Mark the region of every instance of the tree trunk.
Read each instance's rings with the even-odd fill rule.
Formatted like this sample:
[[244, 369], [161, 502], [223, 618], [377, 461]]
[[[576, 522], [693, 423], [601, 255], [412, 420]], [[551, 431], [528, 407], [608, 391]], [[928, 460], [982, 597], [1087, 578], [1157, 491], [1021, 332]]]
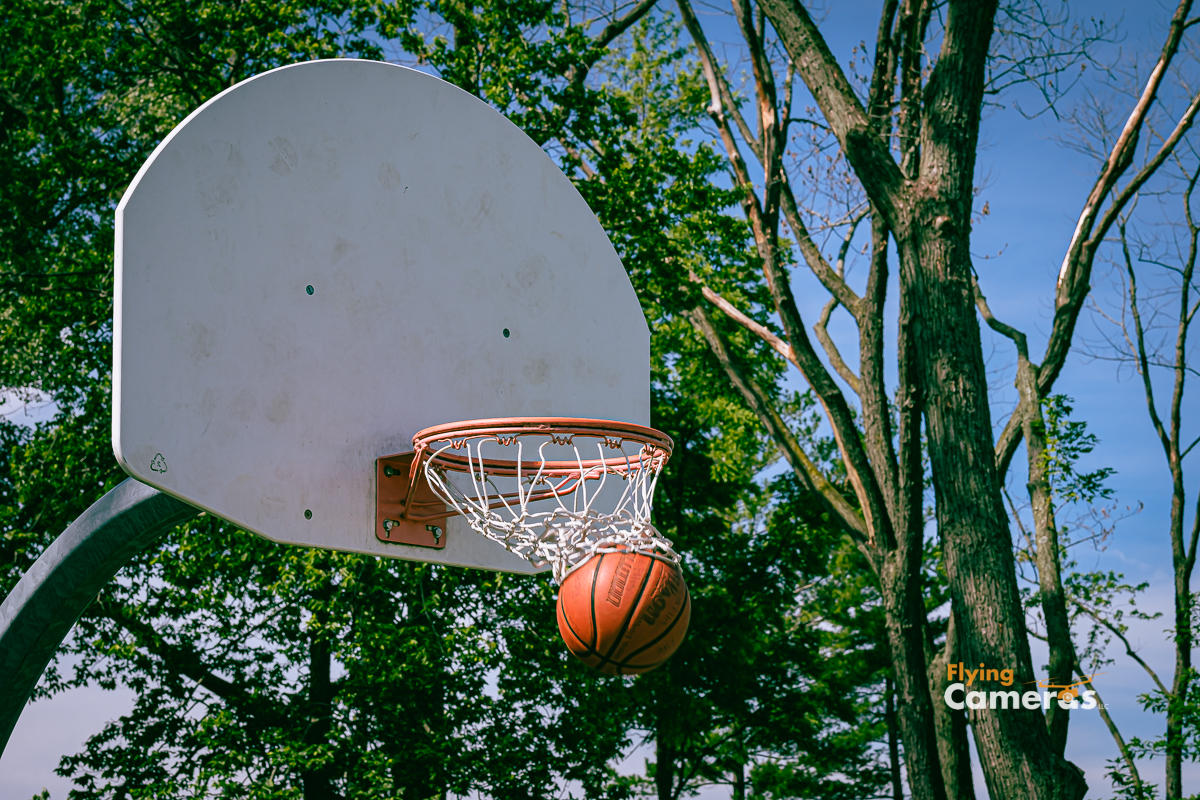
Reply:
[[905, 746], [905, 763], [912, 795], [916, 800], [941, 800], [947, 797], [937, 746], [937, 730], [933, 702], [930, 696], [925, 657], [925, 634], [926, 620], [919, 564], [905, 563], [920, 559], [921, 551], [902, 547], [886, 555], [880, 579], [889, 642], [895, 670], [897, 713], [901, 735]]
[[656, 757], [654, 781], [658, 800], [674, 800], [674, 793], [676, 758], [676, 753], [670, 741], [670, 735], [665, 729], [663, 715], [660, 709], [658, 728], [656, 732]]
[[[1183, 402], [1188, 371], [1188, 335], [1200, 304], [1192, 305], [1191, 293], [1197, 258], [1200, 253], [1200, 225], [1192, 213], [1192, 195], [1200, 179], [1200, 174], [1193, 174], [1183, 202], [1190, 238], [1188, 252], [1179, 275], [1180, 292], [1173, 358], [1173, 385], [1166, 425], [1158, 413], [1144, 326], [1138, 302], [1137, 274], [1126, 243], [1124, 225], [1120, 229], [1128, 281], [1128, 306], [1134, 325], [1136, 345], [1135, 354], [1150, 418], [1162, 446], [1172, 478], [1172, 497], [1170, 515], [1170, 533], [1174, 578], [1174, 626], [1176, 655], [1174, 676], [1167, 704], [1165, 793], [1169, 800], [1183, 798], [1182, 767], [1184, 740], [1184, 716], [1192, 674], [1193, 618], [1194, 599], [1189, 585], [1200, 542], [1200, 503], [1197, 507], [1190, 537], [1185, 538], [1186, 493], [1182, 460], [1192, 446], [1182, 449]], [[1176, 20], [1187, 11], [1187, 4], [1182, 2]]]
[[[908, 302], [914, 303], [914, 331], [925, 399], [925, 419], [937, 509], [936, 514], [954, 606], [959, 610], [960, 640], [965, 662], [997, 669], [1013, 668], [1019, 682], [1034, 680], [1007, 525], [994, 458], [987, 383], [971, 281], [969, 223], [973, 146], [963, 153], [969, 164], [943, 165], [938, 174], [968, 175], [965, 185], [936, 187], [939, 194], [918, 201], [906, 233], [898, 235], [902, 282]], [[982, 710], [974, 716], [972, 727], [992, 800], [1033, 797], [1078, 800], [1087, 791], [1082, 772], [1050, 751], [1051, 744], [1040, 712], [1025, 710]], [[990, 31], [990, 16], [982, 21]]]
[[[902, 302], [911, 306], [913, 332], [924, 399], [925, 426], [936, 501], [936, 514], [964, 662], [1000, 669], [1013, 668], [1019, 683], [1034, 679], [1009, 534], [995, 463], [987, 381], [973, 291], [970, 237], [974, 169], [984, 85], [984, 66], [992, 31], [996, 2], [950, 2], [938, 64], [926, 87], [919, 178], [905, 193], [895, 212], [904, 218], [893, 229], [899, 252]], [[1081, 771], [1050, 751], [1050, 741], [1040, 712], [1021, 710], [980, 710], [972, 716], [972, 729], [992, 800], [1031, 798], [1079, 800], [1087, 790]]]
[[[905, 749], [905, 767], [913, 797], [917, 800], [941, 800], [946, 797], [942, 768], [938, 757], [934, 703], [930, 695], [925, 648], [926, 622], [920, 567], [923, 533], [920, 450], [908, 445], [919, 442], [919, 422], [920, 392], [911, 376], [904, 377], [901, 393], [900, 451], [910, 454], [917, 466], [906, 464], [901, 473], [902, 485], [893, 504], [903, 524], [893, 537], [897, 545], [886, 552], [856, 537], [856, 543], [878, 573], [891, 655], [896, 677], [897, 713], [900, 733]], [[778, 443], [801, 482], [812, 480], [797, 455], [790, 455], [799, 449], [783, 422], [753, 380], [733, 361], [723, 340], [701, 307], [691, 317], [730, 379]], [[911, 352], [911, 346], [904, 345], [901, 353]], [[902, 356], [902, 363], [911, 364], [911, 360]], [[834, 507], [835, 518], [842, 518]]]
[[1168, 800], [1178, 800], [1184, 797], [1182, 779], [1183, 711], [1188, 700], [1188, 691], [1192, 665], [1192, 650], [1194, 635], [1192, 628], [1192, 594], [1190, 590], [1190, 578], [1195, 556], [1195, 536], [1191, 548], [1184, 547], [1184, 493], [1182, 466], [1177, 466], [1171, 512], [1171, 535], [1173, 550], [1175, 603], [1175, 643], [1176, 657], [1171, 699], [1168, 705], [1166, 732], [1166, 768], [1165, 795]]
[[[898, 245], [901, 293], [900, 347], [911, 345], [912, 361], [900, 360], [902, 381], [912, 369], [914, 399], [901, 391], [901, 402], [915, 402], [924, 416], [937, 503], [937, 518], [964, 657], [1033, 680], [1033, 671], [994, 456], [986, 376], [975, 309], [969, 245], [975, 157], [996, 0], [950, 0], [944, 7], [942, 47], [925, 87], [919, 86], [919, 63], [913, 62], [916, 80], [905, 84], [903, 105], [920, 119], [907, 129], [906, 165], [919, 164], [918, 169], [902, 171], [800, 0], [762, 0], [762, 5], [870, 199], [872, 211], [880, 214]], [[920, 577], [921, 527], [909, 525], [907, 513], [893, 502], [907, 493], [885, 491], [894, 482], [881, 451], [879, 431], [869, 431], [865, 447], [841, 392], [815, 354], [795, 307], [788, 278], [775, 257], [773, 190], [781, 180], [773, 160], [764, 158], [766, 198], [758, 203], [723, 116], [720, 86], [712, 87], [714, 116], [742, 188], [768, 285], [790, 348], [788, 355], [807, 378], [829, 418], [862, 518], [845, 522], [878, 569], [896, 671], [898, 712], [910, 785], [916, 799], [945, 796], [927, 669], [924, 610]], [[1079, 771], [1053, 754], [1041, 714], [1019, 709], [981, 713], [973, 727], [993, 800], [1030, 796], [1078, 800], [1087, 788]], [[813, 268], [827, 285], [837, 283], [819, 263]], [[774, 420], [756, 408], [771, 431]], [[878, 43], [889, 47], [885, 25]], [[802, 241], [800, 220], [790, 224]], [[873, 339], [864, 356], [876, 357]], [[908, 42], [919, 54], [924, 42]], [[751, 390], [751, 407], [762, 402]]]
[[[1049, 683], [1065, 685], [1072, 683], [1077, 659], [1071, 635], [1069, 618], [1061, 575], [1060, 545], [1054, 514], [1046, 452], [1045, 429], [1041, 398], [1037, 388], [1037, 370], [1022, 353], [1019, 357], [1017, 385], [1027, 409], [1024, 422], [1024, 434], [1028, 459], [1028, 490], [1031, 501], [1036, 540], [1036, 562], [1049, 651]], [[1045, 718], [1053, 754], [1060, 756], [1064, 755], [1068, 734], [1070, 709], [1060, 707], [1059, 702], [1051, 702]]]
[[401, 797], [416, 800], [430, 800], [447, 797], [448, 791], [448, 770], [446, 764], [445, 743], [455, 735], [447, 719], [446, 679], [451, 668], [445, 651], [431, 627], [437, 613], [430, 606], [442, 592], [442, 573], [431, 565], [412, 565], [413, 573], [406, 586], [405, 601], [409, 616], [404, 624], [413, 626], [415, 635], [426, 636], [427, 657], [432, 662], [428, 668], [410, 673], [403, 689], [405, 719], [403, 729], [397, 732], [395, 745], [410, 756], [400, 760], [400, 773], [396, 785], [402, 789]]
[[[765, 174], [761, 199], [738, 148], [730, 119], [745, 127], [719, 72], [720, 68], [688, 0], [678, 0], [682, 18], [699, 51], [711, 97], [709, 112], [724, 144], [754, 239], [768, 288], [787, 342], [786, 357], [802, 372], [827, 415], [858, 504], [852, 507], [802, 452], [782, 417], [749, 375], [734, 362], [702, 307], [691, 316], [730, 378], [780, 447], [800, 482], [821, 496], [871, 563], [879, 578], [896, 678], [897, 722], [904, 745], [908, 778], [915, 800], [942, 800], [946, 797], [937, 748], [933, 702], [930, 698], [924, 637], [926, 622], [920, 569], [923, 549], [923, 476], [920, 445], [920, 388], [911, 358], [911, 337], [902, 336], [899, 442], [899, 455], [895, 451], [883, 360], [883, 314], [887, 286], [888, 226], [875, 207], [871, 212], [873, 255], [867, 291], [861, 299], [844, 285], [839, 300], [857, 319], [860, 335], [862, 381], [846, 378], [860, 392], [862, 429], [857, 428], [850, 404], [812, 345], [794, 298], [787, 259], [781, 256], [778, 238], [781, 204], [806, 260], [828, 281], [840, 284], [845, 275], [835, 274], [807, 233], [790, 192], [782, 159], [790, 99], [780, 108], [770, 61], [757, 30], [748, 24], [750, 3], [734, 3], [754, 69], [760, 140], [752, 146]], [[880, 110], [890, 106], [893, 66], [886, 58], [879, 62], [871, 91]], [[869, 137], [885, 150], [890, 139], [886, 111], [870, 127]], [[897, 6], [893, 1], [885, 12], [881, 29], [886, 33]], [[739, 313], [706, 292], [705, 296], [737, 320]], [[786, 39], [770, 7], [760, 5]], [[790, 74], [784, 94], [790, 98]], [[794, 11], [807, 15], [798, 3]]]
[[944, 692], [950, 682], [947, 678], [947, 665], [960, 661], [957, 637], [957, 626], [955, 610], [952, 605], [948, 625], [945, 646], [939, 656], [931, 660], [929, 671], [929, 683], [934, 701], [938, 751], [948, 798], [955, 800], [975, 800], [974, 785], [967, 729], [967, 720], [965, 712], [952, 709], [944, 703]]
[[947, 794], [953, 800], [975, 800], [974, 778], [968, 738], [967, 715], [963, 712], [945, 707], [943, 702], [942, 707], [945, 712], [945, 721], [939, 720], [939, 735], [938, 739], [939, 753], [942, 757], [943, 771], [947, 786]]
[[[330, 645], [322, 630], [316, 632], [309, 644], [309, 675], [307, 724], [303, 740], [305, 745], [314, 746], [326, 744], [331, 727], [331, 708], [332, 694]], [[336, 796], [332, 786], [333, 770], [331, 766], [326, 765], [303, 771], [301, 775], [304, 800], [335, 800]]]
[[904, 800], [901, 772], [900, 752], [895, 708], [894, 683], [889, 676], [885, 682], [886, 705], [885, 710], [885, 719], [887, 727], [890, 771], [892, 787], [893, 800]]
[[[913, 173], [902, 172], [888, 148], [879, 142], [861, 103], [803, 4], [797, 0], [761, 0], [770, 19], [875, 207], [885, 218], [897, 244], [900, 264], [902, 338], [912, 335], [937, 506], [937, 520], [965, 660], [1014, 669], [1021, 681], [1034, 678], [994, 455], [987, 385], [973, 294], [969, 243], [974, 170], [988, 54], [997, 0], [951, 0], [944, 7], [942, 46], [927, 83], [903, 99], [920, 108], [919, 148], [912, 151], [919, 168]], [[993, 800], [1034, 797], [1076, 800], [1087, 790], [1081, 772], [1053, 754], [1041, 714], [1023, 710], [982, 711], [972, 726]], [[905, 687], [898, 685], [903, 722]], [[923, 694], [928, 698], [928, 682], [922, 669]], [[940, 770], [924, 778], [943, 782]], [[916, 753], [906, 748], [910, 770]], [[909, 772], [915, 795], [920, 782]]]

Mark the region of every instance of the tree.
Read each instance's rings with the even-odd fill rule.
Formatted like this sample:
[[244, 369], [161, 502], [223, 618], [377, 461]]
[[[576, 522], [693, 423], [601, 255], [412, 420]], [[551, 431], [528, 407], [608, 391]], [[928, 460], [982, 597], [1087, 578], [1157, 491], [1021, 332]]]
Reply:
[[[710, 90], [709, 112], [754, 240], [777, 328], [760, 320], [761, 310], [725, 296], [721, 270], [695, 271], [703, 301], [693, 314], [696, 324], [801, 481], [821, 493], [831, 514], [862, 550], [880, 580], [897, 674], [898, 710], [910, 783], [915, 798], [969, 794], [963, 722], [931, 702], [927, 666], [936, 662], [923, 605], [918, 566], [922, 549], [922, 433], [927, 444], [941, 550], [952, 597], [951, 622], [939, 658], [1016, 665], [1017, 681], [1033, 679], [1000, 483], [1022, 438], [1027, 442], [1032, 472], [1040, 460], [1036, 435], [1041, 404], [1063, 368], [1098, 247], [1134, 191], [1157, 170], [1192, 122], [1196, 103], [1188, 105], [1163, 143], [1123, 185], [1138, 138], [1187, 27], [1188, 1], [1177, 8], [1161, 56], [1106, 157], [1069, 246], [1056, 291], [1055, 316], [1048, 350], [1039, 365], [1020, 355], [1021, 404], [998, 439], [993, 441], [969, 246], [980, 113], [988, 94], [1016, 81], [1035, 81], [1055, 102], [1062, 74], [1081, 50], [1062, 47], [1064, 24], [1035, 5], [982, 3], [885, 2], [863, 75], [841, 68], [807, 9], [795, 0], [732, 3], [753, 77], [753, 99], [737, 98], [687, 0], [679, 9], [704, 63]], [[1066, 717], [1056, 713], [1047, 721], [1023, 711], [974, 714], [972, 726], [991, 796], [1081, 797], [1085, 787], [1079, 772], [1061, 759]], [[714, 313], [736, 322], [784, 355], [812, 387], [832, 428], [853, 493], [845, 497], [796, 442], [768, 393], [744, 368], [713, 322]], [[793, 258], [807, 266], [831, 297], [814, 330], [826, 358], [813, 346], [798, 309], [788, 268]], [[883, 319], [892, 242], [899, 267], [899, 329], [894, 392], [884, 379]], [[852, 370], [827, 332], [830, 315], [845, 308], [858, 330], [858, 372]], [[849, 285], [843, 267], [859, 225], [869, 219], [868, 275], [861, 293]], [[1074, 669], [1059, 594], [1047, 587], [1042, 599], [1054, 620], [1054, 669]], [[806, 155], [832, 164], [827, 171], [789, 161], [797, 122], [808, 135]], [[793, 111], [796, 76], [808, 90], [813, 105], [800, 120]], [[815, 234], [836, 230], [839, 255], [827, 258]], [[1058, 547], [1048, 538], [1038, 557], [1057, 558]], [[799, 187], [809, 189], [815, 207], [803, 207]], [[753, 173], [742, 153], [749, 150], [762, 173]], [[1053, 584], [1054, 563], [1038, 572]], [[793, 242], [781, 238], [779, 222], [785, 222]], [[858, 399], [852, 407], [843, 385]]]
[[353, 29], [342, 35], [337, 24], [356, 9], [351, 3], [240, 4], [167, 2], [88, 2], [63, 6], [29, 1], [8, 5], [0, 24], [0, 178], [7, 188], [0, 203], [0, 335], [5, 343], [0, 360], [0, 388], [52, 397], [59, 410], [53, 422], [25, 432], [6, 428], [18, 445], [5, 451], [16, 486], [5, 520], [3, 587], [10, 588], [38, 551], [121, 476], [107, 451], [112, 301], [113, 210], [129, 180], [160, 138], [196, 104], [249, 75], [294, 60], [351, 53], [369, 55], [378, 52]]
[[[488, 704], [483, 682], [510, 632], [478, 609], [483, 579], [315, 553], [284, 553], [208, 521], [178, 531], [165, 561], [151, 554], [93, 604], [77, 631], [76, 648], [105, 680], [129, 680], [139, 691], [139, 707], [64, 765], [95, 796], [144, 782], [171, 791], [331, 796], [340, 789], [439, 794], [480, 780], [467, 760], [447, 767], [447, 755], [481, 729], [480, 744], [502, 750], [494, 737], [512, 734], [521, 705]], [[171, 126], [207, 97], [258, 71], [306, 57], [380, 54], [363, 30], [378, 19], [367, 4], [219, 4], [169, 3], [34, 5], [4, 16], [4, 88], [5, 262], [0, 281], [4, 294], [4, 362], [0, 385], [50, 394], [60, 405], [57, 418], [31, 431], [3, 427], [5, 589], [10, 587], [41, 548], [120, 475], [107, 452], [112, 209], [142, 159]], [[526, 796], [556, 774], [599, 786], [604, 780], [572, 757], [603, 767], [625, 734], [619, 723], [597, 732], [544, 715], [531, 728], [543, 757], [497, 783], [497, 792]], [[394, 758], [379, 758], [380, 744], [391, 745], [404, 733], [404, 744], [426, 754], [421, 770], [396, 771]], [[588, 704], [554, 680], [537, 685], [533, 706], [553, 705], [542, 692], [556, 692], [562, 703]], [[460, 608], [477, 609], [488, 634], [455, 630]], [[454, 652], [480, 673], [450, 662], [441, 637], [454, 634], [473, 643]], [[381, 603], [380, 616], [350, 615], [348, 600]], [[52, 672], [42, 689], [52, 692], [73, 678]], [[569, 673], [593, 697], [603, 690]], [[396, 707], [410, 711], [412, 720], [387, 717]], [[551, 742], [574, 755], [555, 761]], [[369, 671], [392, 654], [390, 672]], [[10, 190], [22, 183], [39, 188], [32, 195]], [[451, 698], [462, 700], [451, 717], [444, 708]], [[394, 644], [398, 653], [379, 652], [381, 640]], [[398, 680], [412, 688], [397, 702]], [[350, 681], [336, 675], [350, 664]], [[518, 19], [497, 37], [524, 24]], [[416, 645], [409, 659], [402, 644]]]
[[[1107, 467], [1080, 473], [1077, 462], [1095, 449], [1099, 439], [1088, 431], [1086, 422], [1072, 420], [1071, 398], [1056, 394], [1046, 400], [1038, 417], [1043, 421], [1037, 431], [1044, 459], [1039, 473], [1047, 482], [1044, 488], [1029, 481], [1030, 502], [1020, 505], [1004, 490], [1022, 541], [1018, 546], [1018, 572], [1035, 590], [1026, 589], [1026, 605], [1033, 618], [1027, 623], [1030, 635], [1050, 644], [1045, 577], [1039, 573], [1048, 560], [1039, 550], [1051, 546], [1059, 549], [1054, 561], [1059, 579], [1051, 584], [1067, 610], [1066, 638], [1057, 643], [1075, 659], [1072, 672], [1048, 677], [1051, 684], [1079, 683], [1094, 695], [1098, 711], [1118, 748], [1119, 758], [1110, 760], [1109, 776], [1121, 796], [1149, 798], [1151, 787], [1143, 782], [1135, 762], [1136, 754], [1125, 740], [1092, 678], [1115, 659], [1106, 652], [1114, 637], [1137, 659], [1126, 636], [1126, 619], [1152, 620], [1161, 614], [1148, 614], [1137, 608], [1137, 594], [1148, 588], [1148, 582], [1135, 586], [1127, 584], [1123, 573], [1078, 570], [1078, 559], [1071, 556], [1072, 548], [1089, 543], [1101, 550], [1122, 520], [1140, 512], [1142, 507], [1126, 507], [1126, 514], [1114, 516], [1119, 507], [1107, 482], [1115, 470]], [[1051, 537], [1038, 537], [1036, 524], [1025, 523], [1024, 512], [1039, 513], [1032, 503], [1040, 491], [1046, 491], [1049, 525], [1042, 529], [1052, 531]], [[1071, 707], [1058, 705], [1059, 714], [1046, 719], [1053, 736], [1057, 728], [1065, 733]], [[1074, 631], [1080, 625], [1089, 627], [1079, 647]]]
[[[655, 418], [682, 446], [664, 485], [659, 520], [690, 553], [689, 579], [709, 620], [754, 619], [764, 635], [703, 624], [669, 670], [630, 682], [593, 683], [559, 652], [540, 610], [550, 584], [316, 554], [284, 553], [207, 520], [176, 533], [164, 558], [151, 554], [91, 608], [75, 647], [108, 681], [131, 675], [142, 695], [137, 710], [66, 765], [97, 794], [149, 776], [186, 791], [435, 795], [483, 787], [495, 796], [527, 796], [575, 780], [587, 796], [619, 796], [640, 787], [609, 768], [630, 729], [654, 738], [653, 790], [662, 798], [681, 796], [703, 781], [728, 781], [739, 794], [863, 794], [879, 783], [877, 745], [887, 736], [893, 791], [898, 791], [900, 742], [914, 797], [972, 796], [965, 720], [936, 701], [949, 659], [1017, 665], [1017, 681], [1033, 677], [1000, 486], [1022, 441], [1026, 444], [1041, 604], [1055, 669], [1080, 670], [1070, 633], [1073, 585], [1061, 562], [1046, 408], [1068, 353], [1098, 250], [1127, 207], [1183, 140], [1200, 102], [1193, 97], [1155, 134], [1166, 111], [1161, 95], [1189, 25], [1187, 0], [1178, 6], [1161, 54], [1102, 156], [1058, 282], [1050, 346], [1036, 364], [1022, 335], [989, 309], [969, 255], [975, 153], [982, 106], [1009, 81], [1032, 80], [1047, 91], [1078, 56], [1062, 39], [1063, 24], [1032, 4], [884, 2], [875, 48], [843, 70], [808, 11], [796, 0], [734, 0], [733, 15], [749, 56], [752, 98], [740, 96], [688, 0], [677, 5], [697, 58], [692, 62], [648, 0], [613, 10], [520, 3], [338, 3], [217, 5], [179, 1], [30, 7], [3, 20], [0, 178], [38, 191], [3, 193], [0, 387], [47, 393], [60, 404], [56, 420], [31, 431], [0, 424], [0, 520], [9, 586], [45, 543], [118, 476], [106, 447], [111, 208], [138, 162], [185, 111], [240, 78], [287, 60], [332, 53], [387, 54], [419, 63], [495, 104], [562, 160], [615, 239], [655, 328]], [[1061, 757], [1069, 716], [978, 713], [971, 721], [992, 796], [1079, 797], [1083, 781]], [[991, 431], [977, 314], [1017, 346], [1019, 406], [997, 439]], [[1164, 702], [1168, 774], [1188, 750], [1187, 672]], [[830, 293], [811, 342], [796, 303], [793, 264], [803, 264]], [[884, 358], [885, 311], [893, 262], [900, 264], [895, 381]], [[857, 371], [830, 334], [839, 308], [857, 327]], [[768, 488], [756, 485], [776, 447], [791, 473]], [[427, 757], [401, 772], [382, 753], [403, 745]], [[925, 491], [933, 480], [939, 538], [926, 542]], [[864, 565], [874, 580], [839, 587], [828, 576]], [[854, 285], [846, 267], [865, 242], [866, 283]], [[785, 387], [788, 364], [809, 383], [811, 397]], [[833, 439], [818, 436], [806, 404], [817, 402]], [[713, 125], [718, 148], [696, 141], [698, 125]], [[804, 717], [795, 725], [763, 711], [770, 705]], [[1188, 442], [1164, 423], [1181, 463]], [[726, 645], [737, 658], [713, 664], [709, 652]], [[883, 714], [871, 713], [871, 692], [886, 698]], [[949, 594], [950, 617], [932, 618]], [[260, 556], [247, 572], [242, 552]]]
[[[823, 546], [796, 547], [797, 526], [762, 522], [772, 505], [754, 480], [765, 444], [734, 395], [711, 380], [713, 365], [696, 359], [698, 341], [680, 341], [679, 319], [656, 330], [656, 414], [681, 444], [662, 503], [671, 528], [697, 552], [689, 577], [704, 609], [689, 649], [667, 672], [636, 681], [597, 680], [564, 654], [550, 623], [550, 582], [278, 547], [204, 516], [137, 561], [89, 608], [70, 646], [81, 662], [73, 674], [52, 674], [43, 692], [90, 680], [134, 687], [138, 705], [61, 764], [87, 798], [137, 791], [149, 796], [344, 797], [436, 797], [477, 791], [493, 797], [527, 797], [578, 784], [585, 797], [621, 797], [634, 787], [611, 770], [635, 716], [647, 719], [679, 705], [698, 726], [652, 726], [658, 750], [654, 777], [672, 798], [715, 776], [735, 773], [767, 793], [838, 791], [860, 797], [877, 782], [871, 748], [879, 729], [857, 724], [866, 712], [855, 696], [882, 668], [859, 669], [856, 654], [830, 660], [816, 629], [793, 621], [791, 600], [804, 577], [825, 570]], [[651, 314], [679, 288], [657, 284], [647, 261], [663, 250], [687, 258], [691, 247], [673, 248], [671, 238], [685, 232], [734, 266], [744, 262], [738, 224], [721, 216], [623, 216], [632, 205], [648, 211], [663, 193], [689, 213], [724, 193], [705, 180], [717, 162], [711, 154], [681, 155], [661, 124], [640, 142], [623, 141], [638, 88], [629, 74], [623, 93], [589, 88], [584, 81], [617, 37], [649, 11], [647, 2], [611, 19], [574, 24], [547, 5], [253, 6], [234, 11], [200, 3], [86, 6], [92, 25], [56, 63], [59, 83], [80, 85], [79, 70], [93, 80], [79, 96], [83, 109], [59, 108], [60, 115], [118, 168], [76, 221], [95, 274], [54, 273], [49, 244], [27, 256], [49, 279], [78, 281], [41, 298], [28, 274], [7, 270], [10, 358], [0, 384], [44, 391], [62, 404], [58, 417], [30, 432], [3, 427], [4, 529], [11, 584], [44, 543], [118, 475], [106, 453], [108, 257], [112, 204], [139, 161], [171, 125], [207, 96], [251, 73], [304, 55], [375, 54], [391, 44], [507, 111], [540, 139], [570, 154], [604, 141], [606, 180], [587, 190], [621, 242]], [[28, 144], [37, 126], [5, 152], [5, 165], [46, 171], [61, 182], [46, 190], [50, 201], [87, 176], [87, 163], [57, 168]], [[39, 64], [63, 24], [32, 7], [26, 24], [50, 38], [30, 37], [15, 29], [6, 44], [10, 64]], [[98, 335], [45, 335], [41, 344], [19, 338], [33, 329], [29, 297], [64, 321], [81, 314], [77, 291]], [[646, 85], [641, 112], [676, 124], [681, 98]], [[49, 223], [6, 192], [16, 216], [11, 236], [47, 231]], [[55, 384], [52, 363], [82, 361]], [[717, 642], [731, 642], [736, 658], [713, 659]], [[738, 505], [748, 501], [758, 516], [738, 526]], [[817, 520], [805, 531], [816, 546], [825, 542]], [[685, 74], [677, 87], [685, 98], [699, 86]], [[454, 45], [433, 33], [443, 21], [454, 31]], [[105, 71], [115, 49], [123, 71]], [[757, 625], [729, 628], [730, 619], [753, 619]], [[368, 24], [389, 38], [363, 39]], [[75, 258], [82, 245], [68, 241], [62, 251]], [[751, 552], [759, 538], [772, 546]]]
[[[1200, 227], [1192, 204], [1200, 174], [1197, 149], [1192, 141], [1184, 141], [1168, 153], [1170, 168], [1157, 185], [1139, 186], [1116, 224], [1119, 249], [1112, 261], [1110, 278], [1117, 290], [1115, 308], [1093, 297], [1093, 306], [1102, 337], [1088, 348], [1093, 356], [1132, 370], [1141, 386], [1150, 425], [1165, 460], [1171, 489], [1168, 535], [1172, 554], [1174, 615], [1171, 628], [1175, 649], [1175, 662], [1169, 688], [1146, 662], [1137, 659], [1157, 688], [1141, 697], [1146, 709], [1166, 714], [1165, 734], [1151, 742], [1131, 741], [1131, 752], [1141, 756], [1163, 755], [1165, 765], [1165, 793], [1168, 798], [1183, 797], [1182, 762], [1196, 759], [1196, 673], [1192, 653], [1196, 638], [1195, 597], [1191, 583], [1200, 531], [1200, 506], [1193, 509], [1188, 531], [1187, 484], [1183, 461], [1199, 440], [1187, 432], [1186, 393], [1188, 374], [1195, 374], [1194, 343], [1188, 340], [1200, 306], [1195, 266], [1200, 248]], [[1102, 622], [1134, 653], [1119, 621], [1105, 617]], [[1127, 778], [1135, 789], [1140, 789], [1140, 778], [1130, 766]]]
[[[758, 487], [755, 476], [777, 457], [738, 394], [720, 379], [721, 368], [690, 326], [689, 284], [675, 279], [689, 268], [718, 263], [732, 276], [753, 277], [743, 224], [722, 212], [731, 195], [710, 179], [721, 164], [709, 147], [690, 141], [703, 88], [696, 64], [677, 43], [673, 19], [642, 20], [620, 52], [597, 64], [597, 77], [611, 97], [614, 117], [598, 137], [565, 151], [581, 190], [613, 239], [638, 292], [652, 330], [653, 420], [674, 437], [676, 448], [659, 487], [655, 522], [685, 555], [685, 571], [695, 604], [691, 632], [681, 651], [665, 666], [631, 685], [637, 729], [655, 744], [651, 792], [661, 800], [674, 800], [704, 783], [729, 783], [735, 796], [871, 796], [883, 777], [870, 750], [882, 733], [862, 695], [883, 683], [884, 659], [863, 659], [861, 640], [841, 641], [823, 629], [827, 619], [799, 614], [794, 605], [805, 584], [829, 576], [831, 560], [844, 558], [815, 497], [792, 485]], [[783, 365], [775, 352], [736, 327], [726, 332], [754, 356], [749, 370], [773, 386]], [[795, 418], [808, 417], [810, 398], [778, 396]], [[844, 592], [845, 604], [870, 605], [857, 588]]]

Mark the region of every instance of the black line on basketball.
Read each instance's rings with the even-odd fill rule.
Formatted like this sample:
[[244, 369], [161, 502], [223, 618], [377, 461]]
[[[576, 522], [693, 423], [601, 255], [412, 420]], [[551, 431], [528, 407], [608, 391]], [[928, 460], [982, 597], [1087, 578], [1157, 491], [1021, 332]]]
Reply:
[[[635, 615], [646, 587], [653, 573], [654, 566], [653, 562], [647, 569], [637, 594], [633, 601], [618, 633], [607, 654], [603, 656], [603, 660], [597, 668], [600, 668], [611, 662], [611, 656], [620, 644], [629, 626]], [[631, 554], [630, 558], [636, 558], [636, 554]], [[593, 604], [594, 602], [594, 591], [593, 593]]]
[[598, 631], [595, 604], [595, 599], [598, 577], [603, 561], [605, 554], [601, 554], [593, 557], [598, 559], [593, 571], [593, 578], [589, 601], [591, 613], [592, 631], [592, 640], [589, 646], [589, 650], [597, 651], [598, 641]]
[[690, 607], [690, 592], [685, 585], [685, 598], [684, 602], [668, 627], [657, 637], [636, 650], [628, 654], [627, 658], [619, 664], [619, 667], [627, 666], [634, 656], [652, 647], [670, 633], [680, 619], [684, 617], [684, 612]]
[[[593, 655], [600, 658], [600, 655], [593, 646], [585, 642], [580, 635], [576, 632], [571, 623], [570, 618], [565, 606], [562, 602], [560, 593], [560, 603], [563, 607], [562, 615], [562, 619], [566, 622], [568, 629], [578, 643], [586, 649], [585, 655]], [[576, 657], [582, 659], [584, 655], [579, 655], [571, 651]]]

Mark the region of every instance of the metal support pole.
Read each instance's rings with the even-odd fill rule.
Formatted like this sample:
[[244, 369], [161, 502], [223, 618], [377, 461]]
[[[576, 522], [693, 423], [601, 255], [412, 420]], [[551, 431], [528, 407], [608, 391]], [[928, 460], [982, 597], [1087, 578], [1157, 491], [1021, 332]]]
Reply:
[[98, 592], [125, 564], [173, 528], [198, 514], [199, 509], [129, 478], [92, 505], [51, 544], [0, 605], [0, 753], [4, 749], [29, 697], [60, 644]]

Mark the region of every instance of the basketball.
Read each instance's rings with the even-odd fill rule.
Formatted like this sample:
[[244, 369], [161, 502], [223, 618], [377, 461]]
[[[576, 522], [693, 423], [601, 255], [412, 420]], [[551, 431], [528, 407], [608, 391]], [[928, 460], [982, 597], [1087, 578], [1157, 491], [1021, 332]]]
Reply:
[[678, 566], [662, 559], [632, 552], [595, 554], [568, 575], [560, 586], [557, 613], [560, 633], [570, 652], [590, 667], [608, 675], [644, 673], [657, 668], [675, 652], [685, 637], [690, 619], [690, 596]]

